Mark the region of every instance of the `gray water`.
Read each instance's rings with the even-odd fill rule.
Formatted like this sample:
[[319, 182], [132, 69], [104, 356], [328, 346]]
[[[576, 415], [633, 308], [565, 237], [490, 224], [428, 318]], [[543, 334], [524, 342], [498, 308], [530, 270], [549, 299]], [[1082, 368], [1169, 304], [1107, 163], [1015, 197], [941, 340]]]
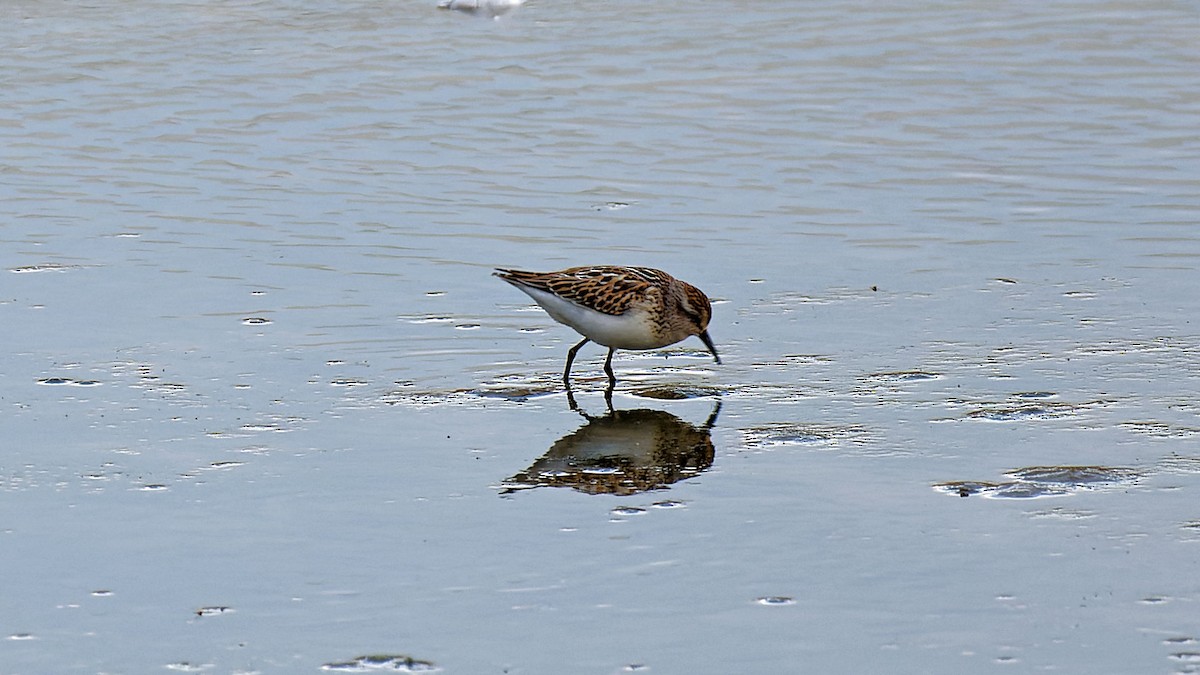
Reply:
[[[1196, 8], [1176, 2], [902, 3], [532, 2], [496, 20], [440, 10], [431, 2], [16, 2], [0, 11], [0, 673], [150, 673], [440, 672], [471, 673], [1200, 672], [1200, 501], [1200, 47]], [[714, 298], [712, 333], [726, 363], [715, 366], [696, 339], [659, 352], [619, 354], [612, 414], [603, 399], [602, 349], [587, 347], [577, 360], [573, 410], [558, 380], [567, 348], [579, 339], [489, 273], [495, 265], [545, 270], [590, 263], [652, 264], [695, 284]]]

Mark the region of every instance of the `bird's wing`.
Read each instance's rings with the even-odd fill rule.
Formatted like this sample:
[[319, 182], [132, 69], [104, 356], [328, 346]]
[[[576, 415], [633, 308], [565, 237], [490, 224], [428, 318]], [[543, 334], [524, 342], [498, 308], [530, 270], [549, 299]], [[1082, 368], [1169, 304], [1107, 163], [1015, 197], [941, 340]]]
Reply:
[[592, 266], [571, 268], [555, 272], [540, 273], [506, 269], [497, 270], [497, 276], [515, 285], [534, 288], [550, 292], [576, 304], [614, 316], [624, 314], [631, 306], [644, 302], [650, 293], [658, 294], [658, 287], [664, 283], [664, 273], [648, 268], [634, 268], [610, 266]]

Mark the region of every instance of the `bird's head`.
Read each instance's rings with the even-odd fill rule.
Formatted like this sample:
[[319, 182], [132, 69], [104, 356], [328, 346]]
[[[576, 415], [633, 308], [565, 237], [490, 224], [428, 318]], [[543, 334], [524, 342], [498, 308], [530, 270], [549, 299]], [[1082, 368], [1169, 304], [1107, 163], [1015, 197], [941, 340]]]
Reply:
[[721, 364], [720, 358], [707, 330], [712, 314], [711, 304], [707, 296], [697, 288], [681, 281], [684, 292], [680, 294], [678, 302], [681, 312], [687, 319], [693, 329], [691, 332], [700, 338], [713, 356], [716, 363]]

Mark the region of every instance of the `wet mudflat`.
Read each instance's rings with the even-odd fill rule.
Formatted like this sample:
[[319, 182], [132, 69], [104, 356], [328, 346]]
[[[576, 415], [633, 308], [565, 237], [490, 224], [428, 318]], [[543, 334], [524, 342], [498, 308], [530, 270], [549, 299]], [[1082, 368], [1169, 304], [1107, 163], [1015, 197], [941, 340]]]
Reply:
[[[686, 12], [636, 2], [569, 7], [531, 1], [495, 20], [436, 9], [436, 3], [155, 3], [76, 6], [18, 3], [6, 8], [0, 199], [0, 571], [0, 672], [324, 672], [580, 673], [1089, 671], [1191, 673], [1200, 666], [1193, 574], [1200, 555], [1200, 293], [1200, 169], [1194, 17], [1170, 6], [1047, 4], [1030, 7], [695, 6]], [[606, 402], [601, 347], [581, 351], [570, 398], [558, 378], [575, 336], [489, 273], [495, 265], [547, 270], [586, 263], [653, 264], [697, 285], [713, 298], [718, 367], [697, 340], [613, 361], [620, 383]]]

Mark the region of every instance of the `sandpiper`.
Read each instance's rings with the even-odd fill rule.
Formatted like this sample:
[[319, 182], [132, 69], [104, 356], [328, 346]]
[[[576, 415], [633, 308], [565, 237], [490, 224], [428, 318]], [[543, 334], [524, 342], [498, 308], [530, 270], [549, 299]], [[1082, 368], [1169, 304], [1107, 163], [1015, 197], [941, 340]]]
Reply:
[[568, 385], [572, 363], [580, 348], [590, 341], [609, 347], [604, 369], [609, 379], [610, 390], [617, 382], [610, 363], [616, 349], [645, 350], [660, 348], [696, 335], [702, 340], [719, 365], [720, 359], [707, 330], [711, 315], [711, 302], [699, 289], [660, 270], [644, 267], [602, 266], [585, 266], [543, 273], [497, 268], [496, 275], [529, 295], [555, 320], [576, 330], [585, 338], [569, 350], [562, 379]]

